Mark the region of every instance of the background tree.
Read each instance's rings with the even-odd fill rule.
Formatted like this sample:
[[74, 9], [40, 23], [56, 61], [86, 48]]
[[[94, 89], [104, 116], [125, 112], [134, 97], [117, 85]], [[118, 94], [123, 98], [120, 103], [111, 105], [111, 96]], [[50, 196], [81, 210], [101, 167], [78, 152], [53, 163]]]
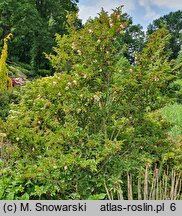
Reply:
[[136, 53], [141, 52], [144, 46], [144, 41], [145, 35], [143, 31], [142, 30], [143, 27], [140, 25], [134, 25], [133, 22], [132, 18], [127, 14], [125, 13], [123, 16], [122, 21], [128, 22], [127, 23], [127, 25], [125, 29], [123, 34], [119, 40], [121, 44], [122, 42], [124, 46], [125, 46], [123, 50], [124, 55], [129, 61], [129, 62], [133, 64], [135, 61], [135, 57]]
[[50, 52], [52, 47], [54, 43], [54, 37], [55, 33], [62, 34], [66, 32], [65, 28], [66, 24], [66, 17], [67, 11], [77, 11], [77, 0], [58, 0], [54, 1], [48, 0], [22, 0], [18, 1], [8, 0], [0, 0], [0, 38], [3, 39], [5, 35], [9, 33], [13, 33], [14, 38], [10, 45], [10, 52], [11, 60], [31, 64], [34, 69], [43, 68], [47, 68], [48, 64], [44, 57], [43, 52]]
[[180, 42], [180, 33], [182, 30], [182, 11], [181, 10], [174, 12], [170, 12], [169, 14], [159, 18], [159, 19], [154, 20], [148, 27], [147, 33], [150, 34], [159, 29], [165, 26], [169, 31], [171, 35], [171, 37], [169, 47], [172, 53], [171, 54], [171, 58], [174, 59], [177, 57], [180, 50], [181, 43]]
[[12, 86], [12, 82], [10, 78], [8, 76], [8, 71], [6, 63], [7, 58], [8, 54], [8, 43], [7, 45], [9, 38], [10, 40], [11, 34], [8, 35], [8, 36], [4, 38], [4, 44], [1, 55], [0, 60], [0, 94], [1, 94], [5, 91], [7, 90], [9, 84], [10, 88]]

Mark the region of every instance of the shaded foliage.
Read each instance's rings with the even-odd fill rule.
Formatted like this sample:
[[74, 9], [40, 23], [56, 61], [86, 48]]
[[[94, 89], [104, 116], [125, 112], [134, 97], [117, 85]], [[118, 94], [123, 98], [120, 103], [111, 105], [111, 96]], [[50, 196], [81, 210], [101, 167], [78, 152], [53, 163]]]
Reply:
[[10, 90], [7, 91], [2, 93], [0, 93], [0, 118], [4, 120], [6, 119], [9, 114], [10, 108], [11, 103], [18, 103], [19, 99], [18, 100], [19, 96], [18, 98], [18, 92]]
[[61, 34], [65, 33], [66, 17], [67, 11], [77, 11], [77, 0], [55, 0], [57, 1], [45, 0], [38, 1], [32, 0], [21, 0], [17, 1], [9, 0], [0, 0], [0, 38], [3, 39], [9, 32], [13, 33], [14, 37], [10, 46], [10, 52], [11, 60], [30, 64], [34, 69], [43, 68], [48, 68], [48, 62], [44, 59], [43, 51], [50, 52], [52, 47], [54, 43], [54, 37], [55, 33]]
[[143, 31], [142, 30], [142, 26], [138, 24], [139, 25], [134, 25], [132, 19], [129, 15], [125, 14], [124, 15], [122, 19], [122, 20], [127, 22], [127, 25], [125, 29], [124, 33], [120, 39], [119, 40], [121, 44], [122, 42], [124, 47], [125, 45], [124, 51], [123, 49], [124, 56], [128, 59], [130, 63], [134, 64], [135, 62], [135, 56], [138, 52], [142, 52], [143, 46], [144, 48], [144, 43], [145, 35]]

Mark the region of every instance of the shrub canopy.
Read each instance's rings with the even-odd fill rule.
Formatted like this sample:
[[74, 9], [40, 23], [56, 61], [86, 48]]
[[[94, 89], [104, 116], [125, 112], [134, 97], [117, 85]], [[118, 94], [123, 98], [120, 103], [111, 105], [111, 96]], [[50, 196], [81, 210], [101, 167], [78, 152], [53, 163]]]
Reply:
[[7, 146], [6, 151], [10, 158], [8, 167], [2, 171], [1, 183], [3, 190], [2, 196], [7, 198], [7, 194], [17, 198], [27, 197], [33, 199], [88, 199], [92, 194], [104, 199], [107, 184], [108, 189], [116, 191], [118, 185], [126, 172], [135, 172], [138, 176], [145, 166], [162, 160], [163, 155], [172, 151], [171, 145], [165, 133], [167, 125], [160, 115], [155, 111], [164, 105], [166, 101], [164, 89], [175, 76], [171, 73], [171, 65], [165, 50], [169, 37], [167, 30], [162, 29], [149, 36], [146, 46], [142, 54], [138, 54], [135, 65], [130, 65], [121, 52], [122, 48], [119, 40], [127, 23], [121, 22], [122, 18], [121, 8], [117, 8], [110, 16], [103, 9], [98, 17], [92, 20], [88, 20], [83, 28], [78, 30], [75, 25], [76, 15], [68, 15], [68, 29], [69, 35], [56, 36], [57, 45], [54, 49], [54, 54], [46, 55], [57, 72], [54, 76], [40, 79], [27, 84], [21, 91], [21, 99], [19, 105], [12, 105], [9, 117], [0, 129], [8, 136], [6, 140]]

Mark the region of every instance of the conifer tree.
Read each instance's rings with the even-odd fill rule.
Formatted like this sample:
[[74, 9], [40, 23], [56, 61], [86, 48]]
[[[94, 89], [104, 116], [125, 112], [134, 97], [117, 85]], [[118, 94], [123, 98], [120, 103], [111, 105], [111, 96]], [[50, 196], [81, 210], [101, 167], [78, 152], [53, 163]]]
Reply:
[[8, 53], [8, 41], [11, 37], [13, 35], [9, 34], [8, 36], [4, 38], [4, 45], [3, 47], [1, 56], [0, 61], [0, 93], [8, 89], [7, 88], [7, 87], [12, 85], [10, 78], [8, 76], [8, 72], [6, 64], [6, 61]]

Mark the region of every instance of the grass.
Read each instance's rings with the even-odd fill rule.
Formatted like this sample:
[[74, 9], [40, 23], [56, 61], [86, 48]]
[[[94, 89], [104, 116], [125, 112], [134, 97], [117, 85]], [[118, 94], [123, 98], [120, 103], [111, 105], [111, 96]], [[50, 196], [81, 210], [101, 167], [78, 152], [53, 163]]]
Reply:
[[182, 104], [176, 104], [178, 103], [171, 105], [169, 105], [165, 107], [161, 110], [161, 114], [166, 117], [169, 122], [173, 125], [169, 133], [170, 136], [174, 137], [181, 136], [182, 134]]

